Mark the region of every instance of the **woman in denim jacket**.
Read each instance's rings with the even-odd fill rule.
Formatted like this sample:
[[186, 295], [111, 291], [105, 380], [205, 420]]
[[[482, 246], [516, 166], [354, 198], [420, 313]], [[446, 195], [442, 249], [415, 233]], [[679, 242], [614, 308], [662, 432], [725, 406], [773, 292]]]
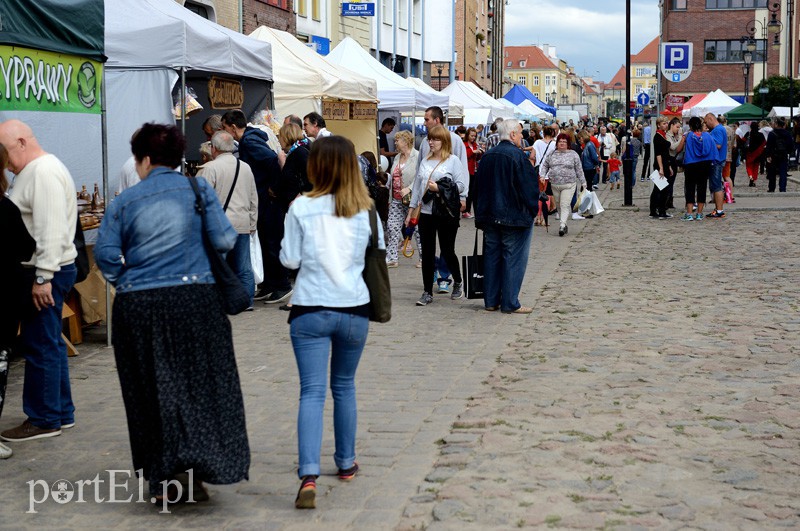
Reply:
[[[202, 482], [228, 484], [247, 479], [250, 460], [242, 397], [232, 341], [230, 323], [223, 309], [203, 243], [201, 215], [195, 210], [195, 194], [186, 177], [171, 169], [180, 164], [186, 141], [176, 127], [145, 123], [130, 141], [141, 183], [126, 190], [110, 204], [101, 226], [94, 257], [105, 277], [117, 288], [113, 309], [112, 340], [128, 422], [134, 469], [140, 470], [149, 481], [151, 494], [171, 502], [209, 499]], [[232, 249], [238, 236], [223, 212], [213, 188], [201, 177], [197, 181], [207, 210], [207, 232], [214, 247], [222, 253]]]
[[[330, 385], [334, 403], [333, 413], [335, 445], [334, 459], [340, 480], [352, 480], [359, 468], [355, 460], [355, 442], [357, 415], [354, 378], [367, 337], [370, 295], [362, 277], [366, 249], [371, 235], [369, 209], [374, 206], [363, 180], [353, 143], [340, 135], [317, 139], [312, 145], [308, 165], [308, 176], [313, 188], [293, 202], [286, 217], [284, 237], [281, 245], [280, 260], [287, 269], [298, 269], [289, 319], [291, 337], [300, 379], [300, 398], [298, 418], [299, 477], [302, 481], [294, 505], [299, 509], [315, 508], [316, 480], [319, 475], [328, 362], [330, 357]], [[385, 248], [381, 224], [377, 223], [379, 247]]]

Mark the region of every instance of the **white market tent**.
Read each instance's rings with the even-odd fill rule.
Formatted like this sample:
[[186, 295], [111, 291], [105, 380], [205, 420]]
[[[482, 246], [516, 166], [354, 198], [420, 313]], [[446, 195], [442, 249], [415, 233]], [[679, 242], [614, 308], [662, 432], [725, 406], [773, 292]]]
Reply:
[[423, 109], [432, 106], [438, 106], [445, 110], [449, 108], [449, 99], [443, 95], [423, 90], [385, 67], [350, 37], [345, 37], [326, 57], [330, 62], [357, 72], [375, 80], [378, 89], [379, 109], [405, 112]]
[[275, 73], [274, 88], [275, 108], [280, 116], [294, 114], [302, 117], [311, 112], [321, 113], [321, 100], [326, 98], [377, 103], [377, 85], [375, 80], [361, 75], [339, 65], [335, 65], [287, 32], [261, 26], [249, 35], [260, 41], [269, 42], [272, 46], [272, 57]]
[[129, 140], [133, 132], [145, 122], [174, 123], [172, 91], [182, 72], [195, 71], [249, 78], [268, 82], [272, 81], [271, 44], [257, 41], [202, 18], [175, 2], [162, 0], [105, 0], [105, 52], [108, 58], [105, 68], [107, 92], [109, 190], [115, 190], [118, 170], [130, 156]]
[[[416, 77], [408, 77], [407, 80], [413, 84], [420, 90], [424, 92], [428, 92], [446, 97], [448, 101], [449, 108], [447, 112], [448, 117], [452, 116], [455, 117], [464, 117], [464, 107], [460, 104], [438, 91], [437, 91], [431, 87], [421, 79]], [[443, 110], [447, 108], [443, 107]]]
[[716, 115], [723, 114], [737, 107], [741, 104], [726, 94], [720, 89], [711, 92], [697, 104], [689, 109], [689, 116], [694, 117], [702, 117], [709, 113]]
[[464, 106], [465, 112], [464, 125], [468, 126], [482, 124], [487, 124], [499, 117], [505, 118], [509, 118], [513, 117], [513, 112], [476, 87], [473, 83], [461, 81], [454, 81], [444, 88], [441, 92]]
[[537, 119], [543, 119], [552, 118], [551, 114], [535, 105], [534, 103], [528, 100], [524, 100], [517, 106], [529, 115]]
[[[771, 118], [776, 117], [781, 117], [790, 118], [790, 107], [773, 107], [767, 116]], [[800, 107], [793, 107], [791, 115], [794, 116], [800, 116]]]
[[512, 110], [515, 118], [522, 120], [527, 120], [529, 121], [537, 117], [527, 109], [523, 109], [521, 105], [514, 104], [514, 103], [504, 98], [498, 98], [497, 101], [506, 107]]

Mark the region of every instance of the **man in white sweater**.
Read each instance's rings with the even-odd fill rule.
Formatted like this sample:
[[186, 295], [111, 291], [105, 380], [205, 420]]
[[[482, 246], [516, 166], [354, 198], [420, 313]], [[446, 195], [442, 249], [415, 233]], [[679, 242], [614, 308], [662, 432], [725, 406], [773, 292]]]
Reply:
[[211, 137], [212, 154], [214, 160], [205, 164], [198, 173], [198, 177], [203, 177], [212, 185], [229, 220], [239, 235], [234, 248], [227, 254], [227, 261], [244, 285], [250, 298], [250, 311], [253, 303], [255, 283], [250, 254], [250, 235], [256, 233], [258, 216], [258, 197], [253, 173], [249, 165], [233, 156], [234, 142], [232, 135], [224, 131], [218, 131]]
[[12, 442], [29, 440], [60, 435], [63, 428], [73, 427], [75, 420], [70, 385], [66, 346], [61, 336], [62, 308], [64, 301], [76, 278], [74, 235], [77, 222], [76, 194], [74, 183], [67, 168], [53, 155], [42, 149], [29, 126], [18, 120], [10, 120], [0, 124], [0, 143], [8, 150], [9, 160], [8, 169], [16, 175], [9, 197], [19, 209], [25, 226], [36, 242], [36, 251], [31, 261], [25, 264], [31, 276], [31, 308], [21, 323], [20, 350], [26, 359], [23, 399], [23, 410], [28, 418], [20, 426], [0, 432], [0, 438]]

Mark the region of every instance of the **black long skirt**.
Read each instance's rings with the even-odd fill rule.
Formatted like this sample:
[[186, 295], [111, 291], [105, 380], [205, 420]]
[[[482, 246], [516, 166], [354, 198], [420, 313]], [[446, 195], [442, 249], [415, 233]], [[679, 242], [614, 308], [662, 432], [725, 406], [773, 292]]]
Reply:
[[189, 285], [116, 294], [113, 309], [113, 345], [127, 417], [134, 469], [141, 470], [149, 481], [151, 493], [161, 493], [160, 481], [172, 479], [175, 474], [193, 469], [194, 479], [214, 484], [228, 484], [248, 479], [250, 456], [240, 382], [233, 347], [230, 323], [222, 308], [218, 291], [214, 285]]

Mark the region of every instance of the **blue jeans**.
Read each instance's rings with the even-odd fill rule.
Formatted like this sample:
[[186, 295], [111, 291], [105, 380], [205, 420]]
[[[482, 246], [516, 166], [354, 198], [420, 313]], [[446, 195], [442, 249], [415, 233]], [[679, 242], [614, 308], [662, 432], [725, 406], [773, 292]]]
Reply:
[[484, 303], [487, 308], [500, 305], [501, 311], [513, 312], [521, 306], [518, 297], [527, 265], [532, 234], [532, 228], [506, 227], [495, 225], [487, 225], [484, 230]]
[[226, 259], [231, 268], [238, 277], [244, 286], [248, 294], [250, 304], [252, 307], [255, 291], [255, 283], [250, 254], [250, 234], [239, 234], [233, 249], [227, 253]]
[[711, 173], [709, 179], [709, 186], [712, 196], [714, 193], [723, 191], [722, 176], [722, 172], [725, 165], [725, 161], [713, 161], [712, 164]]
[[335, 444], [334, 461], [338, 468], [345, 469], [352, 467], [355, 459], [355, 442], [357, 422], [357, 410], [354, 377], [368, 334], [369, 322], [366, 317], [340, 312], [323, 310], [304, 314], [293, 319], [290, 326], [290, 334], [299, 373], [301, 390], [298, 417], [298, 441], [299, 461], [298, 476], [319, 475], [323, 425], [323, 412], [326, 396], [328, 359], [330, 353], [330, 385], [334, 403], [333, 411]]
[[788, 169], [788, 161], [785, 156], [784, 156], [782, 161], [776, 161], [767, 165], [768, 192], [774, 192], [776, 187], [776, 176], [778, 181], [778, 188], [780, 192], [786, 192]]
[[40, 428], [47, 429], [60, 428], [62, 424], [74, 423], [74, 406], [71, 395], [66, 344], [62, 337], [62, 309], [65, 298], [73, 286], [76, 276], [76, 268], [74, 264], [61, 267], [60, 271], [56, 272], [51, 282], [52, 296], [56, 305], [45, 308], [22, 320], [20, 339], [20, 351], [26, 358], [23, 394], [23, 410], [32, 424]]

